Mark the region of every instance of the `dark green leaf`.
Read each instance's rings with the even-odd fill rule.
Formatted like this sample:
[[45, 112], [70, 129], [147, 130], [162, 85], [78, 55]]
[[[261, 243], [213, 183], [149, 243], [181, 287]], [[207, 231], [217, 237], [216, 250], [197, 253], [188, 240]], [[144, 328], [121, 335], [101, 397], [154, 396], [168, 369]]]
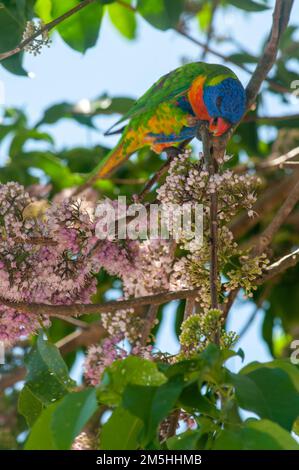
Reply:
[[[97, 2], [95, 2], [83, 8], [83, 9], [62, 22], [57, 28], [58, 32], [66, 43], [72, 48], [82, 53], [96, 44], [98, 37], [103, 14], [103, 7]], [[56, 18], [80, 3], [80, 0], [64, 0], [63, 2], [60, 0], [52, 0], [52, 17]]]
[[103, 403], [110, 405], [117, 405], [121, 403], [123, 391], [128, 384], [141, 385], [155, 386], [163, 384], [166, 380], [165, 376], [157, 370], [157, 365], [151, 361], [146, 360], [135, 356], [130, 356], [124, 360], [120, 360], [115, 362], [105, 371], [101, 385], [98, 394], [99, 400]]
[[269, 8], [267, 5], [251, 0], [227, 0], [227, 4], [228, 3], [238, 8], [246, 11], [257, 12], [263, 11], [268, 9]]
[[150, 2], [147, 0], [138, 0], [137, 9], [142, 16], [151, 24], [158, 29], [165, 30], [176, 27], [178, 23], [179, 19], [184, 7], [184, 1], [180, 0], [172, 1], [174, 0], [151, 0]]
[[197, 430], [189, 430], [179, 435], [171, 437], [172, 438], [167, 439], [166, 444], [168, 449], [171, 450], [193, 450], [197, 448], [197, 443], [201, 436], [199, 431]]
[[159, 423], [169, 414], [175, 405], [182, 390], [183, 386], [183, 378], [178, 375], [159, 387], [150, 386], [128, 385], [125, 390], [123, 396], [123, 406], [134, 415], [141, 419], [145, 425], [142, 433], [142, 441], [143, 445], [150, 443], [155, 437]]
[[73, 381], [69, 378], [68, 370], [57, 348], [46, 340], [44, 340], [41, 333], [38, 338], [36, 346], [30, 354], [27, 363], [28, 374], [26, 378], [26, 386], [43, 404], [47, 405], [59, 399], [63, 396], [68, 393], [70, 388], [74, 385]]
[[12, 73], [16, 75], [23, 76], [28, 76], [27, 72], [24, 68], [22, 64], [23, 60], [23, 53], [18, 53], [2, 61], [1, 63], [5, 69]]
[[103, 425], [100, 436], [100, 446], [101, 450], [136, 450], [139, 446], [138, 437], [142, 428], [142, 424], [141, 420], [122, 407], [120, 406], [115, 409], [107, 422]]
[[20, 393], [18, 401], [18, 412], [24, 416], [26, 420], [29, 427], [33, 427], [32, 426], [40, 414], [43, 408], [42, 402], [33, 394], [29, 388], [25, 385]]
[[[263, 367], [260, 363], [256, 368], [252, 369], [248, 366], [238, 374], [230, 374], [232, 382], [235, 388], [238, 404], [243, 408], [247, 410], [252, 411], [262, 418], [269, 419], [275, 422], [290, 431], [294, 422], [299, 415], [299, 388], [296, 388], [292, 378], [286, 369], [275, 367]], [[295, 376], [299, 378], [299, 372], [294, 366], [292, 370]]]
[[70, 448], [75, 438], [93, 415], [98, 407], [96, 397], [96, 389], [87, 389], [82, 391], [68, 394], [60, 401], [52, 416], [51, 427], [54, 442], [57, 448], [62, 450], [66, 450]]
[[44, 141], [53, 144], [54, 142], [52, 137], [47, 133], [40, 132], [34, 129], [24, 129], [18, 131], [15, 135], [11, 142], [9, 150], [9, 155], [13, 158], [20, 153], [23, 149], [24, 144], [31, 140], [40, 141]]
[[299, 450], [299, 446], [289, 433], [277, 424], [268, 420], [262, 420], [258, 421], [254, 420], [248, 420], [243, 427], [237, 429], [237, 431], [223, 430], [216, 439], [212, 450]]
[[54, 442], [52, 433], [51, 428], [51, 423], [53, 414], [57, 407], [60, 402], [49, 405], [46, 409], [45, 408], [37, 419], [33, 427], [25, 444], [25, 450], [53, 450], [57, 449]]

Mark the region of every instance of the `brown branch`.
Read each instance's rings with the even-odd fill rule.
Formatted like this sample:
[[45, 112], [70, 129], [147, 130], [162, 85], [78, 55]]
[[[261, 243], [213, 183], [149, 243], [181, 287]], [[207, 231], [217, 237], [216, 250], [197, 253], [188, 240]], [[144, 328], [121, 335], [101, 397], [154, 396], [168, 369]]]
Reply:
[[293, 4], [293, 0], [276, 0], [273, 16], [273, 20], [272, 27], [269, 39], [264, 49], [264, 51], [252, 76], [246, 88], [248, 108], [253, 104], [263, 82], [267, 76], [275, 62], [281, 37], [285, 30], [289, 22], [290, 14]]
[[288, 121], [288, 120], [293, 121], [299, 120], [299, 114], [294, 114], [279, 116], [259, 116], [254, 114], [250, 114], [245, 117], [243, 121], [244, 123], [253, 122], [257, 122], [262, 125], [267, 125], [267, 124], [271, 125], [274, 123]]
[[273, 283], [269, 283], [265, 288], [261, 295], [256, 303], [254, 310], [245, 324], [238, 335], [238, 341], [245, 335], [255, 319], [260, 309], [262, 308], [263, 304], [267, 298], [271, 291], [273, 287]]
[[198, 289], [193, 289], [189, 290], [183, 290], [171, 292], [167, 291], [142, 297], [116, 301], [110, 301], [103, 304], [85, 304], [57, 305], [21, 302], [10, 301], [2, 297], [0, 299], [0, 304], [2, 304], [22, 312], [38, 315], [44, 315], [53, 316], [58, 314], [68, 316], [78, 316], [88, 314], [97, 314], [105, 312], [113, 312], [120, 309], [133, 308], [149, 305], [161, 305], [173, 300], [180, 300], [188, 298], [190, 296], [194, 296], [198, 293]]
[[297, 166], [292, 164], [294, 162], [288, 162], [295, 158], [299, 157], [299, 146], [282, 155], [278, 156], [276, 153], [271, 155], [264, 160], [261, 161], [260, 158], [256, 157], [259, 160], [253, 165], [243, 164], [239, 165], [234, 168], [234, 172], [240, 174], [253, 169], [258, 172], [271, 171], [275, 170], [278, 168], [294, 168]]
[[159, 305], [155, 305], [153, 304], [149, 306], [148, 311], [146, 317], [145, 323], [144, 323], [142, 335], [140, 341], [141, 346], [146, 346], [148, 338], [149, 338], [150, 334], [155, 322], [158, 313], [159, 307]]
[[253, 211], [256, 213], [255, 217], [251, 218], [245, 212], [232, 221], [230, 229], [236, 238], [240, 238], [258, 223], [264, 215], [276, 208], [289, 194], [298, 181], [299, 172], [295, 171], [292, 175], [284, 178], [280, 181], [276, 183], [272, 183], [261, 195], [253, 207]]
[[187, 298], [186, 301], [184, 312], [184, 320], [186, 320], [190, 316], [193, 314], [196, 302], [196, 298], [192, 296], [191, 296]]
[[48, 32], [65, 20], [67, 19], [87, 6], [96, 0], [82, 0], [80, 3], [60, 16], [48, 23], [44, 25], [37, 31], [29, 37], [25, 39], [15, 48], [9, 51], [0, 54], [0, 61], [10, 57], [20, 52], [25, 49], [27, 45], [28, 45], [35, 39], [45, 32]]
[[295, 266], [299, 261], [299, 249], [297, 249], [292, 252], [286, 255], [270, 265], [266, 269], [264, 274], [257, 279], [257, 285], [260, 285], [264, 283], [278, 275], [284, 272], [288, 269]]
[[204, 61], [208, 52], [208, 50], [209, 44], [212, 38], [214, 30], [214, 23], [215, 15], [217, 8], [219, 4], [219, 0], [212, 0], [211, 16], [206, 36], [206, 41], [201, 56], [201, 60]]
[[256, 241], [254, 252], [255, 255], [258, 255], [264, 252], [265, 249], [269, 246], [279, 229], [291, 212], [296, 204], [299, 200], [299, 183], [298, 181], [289, 194], [287, 198], [274, 217], [270, 223]]
[[[59, 346], [63, 355], [81, 346], [86, 346], [98, 341], [102, 337], [107, 334], [100, 324], [91, 324], [90, 329], [82, 331], [78, 330], [58, 342], [58, 348]], [[275, 277], [290, 268], [295, 266], [299, 261], [299, 248], [291, 253], [281, 258], [266, 268], [264, 274], [256, 279], [256, 284], [260, 285]], [[129, 306], [137, 306], [153, 304], [158, 305], [173, 300], [195, 297], [198, 293], [198, 288], [197, 289], [174, 292], [167, 292], [139, 298], [133, 299], [133, 303]], [[70, 315], [74, 314], [74, 310], [77, 310], [78, 305], [58, 306], [31, 304], [23, 304], [21, 310], [30, 313], [38, 314], [38, 313], [45, 313], [44, 308], [45, 306], [47, 314], [51, 314], [58, 307], [64, 307], [66, 313]], [[126, 302], [127, 307], [128, 301], [121, 301], [117, 302], [113, 301], [100, 305], [93, 305], [83, 306], [84, 313], [91, 312], [93, 307], [95, 313], [107, 311], [107, 305], [110, 311], [120, 308], [125, 308], [122, 302]], [[0, 385], [1, 391], [24, 378], [25, 369], [18, 369], [14, 373], [3, 375], [0, 381]], [[13, 303], [13, 307], [20, 306], [18, 303]]]
[[[202, 48], [206, 48], [207, 51], [216, 57], [220, 58], [222, 61], [231, 63], [244, 71], [250, 75], [252, 75], [252, 70], [251, 70], [243, 64], [241, 64], [238, 62], [210, 47], [206, 45], [202, 42], [192, 36], [184, 30], [178, 28], [176, 31], [181, 35], [195, 44]], [[283, 93], [291, 93], [290, 89], [268, 78], [267, 77], [266, 81], [272, 89], [278, 92]]]
[[167, 159], [167, 160], [161, 167], [145, 185], [141, 192], [136, 196], [135, 201], [137, 203], [143, 201], [146, 196], [150, 191], [151, 189], [161, 178], [168, 170], [174, 155], [170, 154], [169, 155]]
[[[211, 304], [211, 308], [218, 308], [218, 294], [217, 290], [218, 278], [218, 223], [217, 219], [218, 207], [218, 197], [216, 189], [215, 192], [210, 194], [210, 284]], [[211, 153], [209, 132], [206, 124], [202, 124], [200, 128], [200, 134], [203, 146], [203, 153], [206, 166], [210, 177], [212, 177], [216, 172], [215, 166], [216, 164]]]

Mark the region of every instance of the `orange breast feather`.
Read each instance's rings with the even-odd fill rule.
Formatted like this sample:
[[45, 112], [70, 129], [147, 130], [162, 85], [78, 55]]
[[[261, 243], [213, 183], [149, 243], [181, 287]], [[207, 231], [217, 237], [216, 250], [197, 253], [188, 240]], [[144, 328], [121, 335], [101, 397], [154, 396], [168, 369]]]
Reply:
[[203, 100], [203, 87], [206, 77], [202, 76], [198, 76], [193, 82], [188, 93], [188, 98], [194, 112], [197, 117], [201, 120], [209, 120], [210, 117], [207, 110]]

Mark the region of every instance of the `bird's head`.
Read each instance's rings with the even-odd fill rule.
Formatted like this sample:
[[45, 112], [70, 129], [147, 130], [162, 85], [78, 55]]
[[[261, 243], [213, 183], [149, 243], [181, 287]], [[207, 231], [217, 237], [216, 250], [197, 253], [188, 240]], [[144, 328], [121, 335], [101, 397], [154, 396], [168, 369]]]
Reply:
[[226, 132], [241, 119], [246, 109], [246, 96], [244, 88], [239, 80], [230, 76], [227, 77], [223, 76], [217, 76], [207, 80], [204, 85], [203, 92], [203, 100], [210, 117], [209, 122], [209, 130], [216, 136], [220, 136]]

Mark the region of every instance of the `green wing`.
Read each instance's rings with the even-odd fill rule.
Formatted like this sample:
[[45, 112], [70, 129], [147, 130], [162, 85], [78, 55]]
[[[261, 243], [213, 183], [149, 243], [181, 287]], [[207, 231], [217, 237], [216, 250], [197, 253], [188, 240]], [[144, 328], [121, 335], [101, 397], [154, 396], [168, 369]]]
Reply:
[[217, 64], [209, 64], [202, 62], [193, 63], [187, 64], [176, 69], [163, 76], [156, 82], [152, 86], [147, 92], [136, 101], [129, 111], [108, 130], [105, 134], [109, 135], [110, 130], [124, 121], [129, 120], [141, 114], [146, 113], [163, 102], [174, 99], [187, 93], [193, 81], [200, 75], [205, 75], [210, 78], [217, 75], [222, 74], [226, 76], [230, 76], [237, 78], [233, 72], [227, 67]]
[[144, 95], [140, 97], [126, 114], [110, 128], [108, 132], [117, 125], [124, 121], [130, 119], [150, 110], [150, 109], [155, 108], [161, 103], [175, 98], [187, 92], [192, 82], [198, 75], [207, 73], [207, 69], [213, 64], [207, 64], [199, 62], [195, 63], [187, 64], [174, 70], [163, 76], [156, 82], [152, 86]]

